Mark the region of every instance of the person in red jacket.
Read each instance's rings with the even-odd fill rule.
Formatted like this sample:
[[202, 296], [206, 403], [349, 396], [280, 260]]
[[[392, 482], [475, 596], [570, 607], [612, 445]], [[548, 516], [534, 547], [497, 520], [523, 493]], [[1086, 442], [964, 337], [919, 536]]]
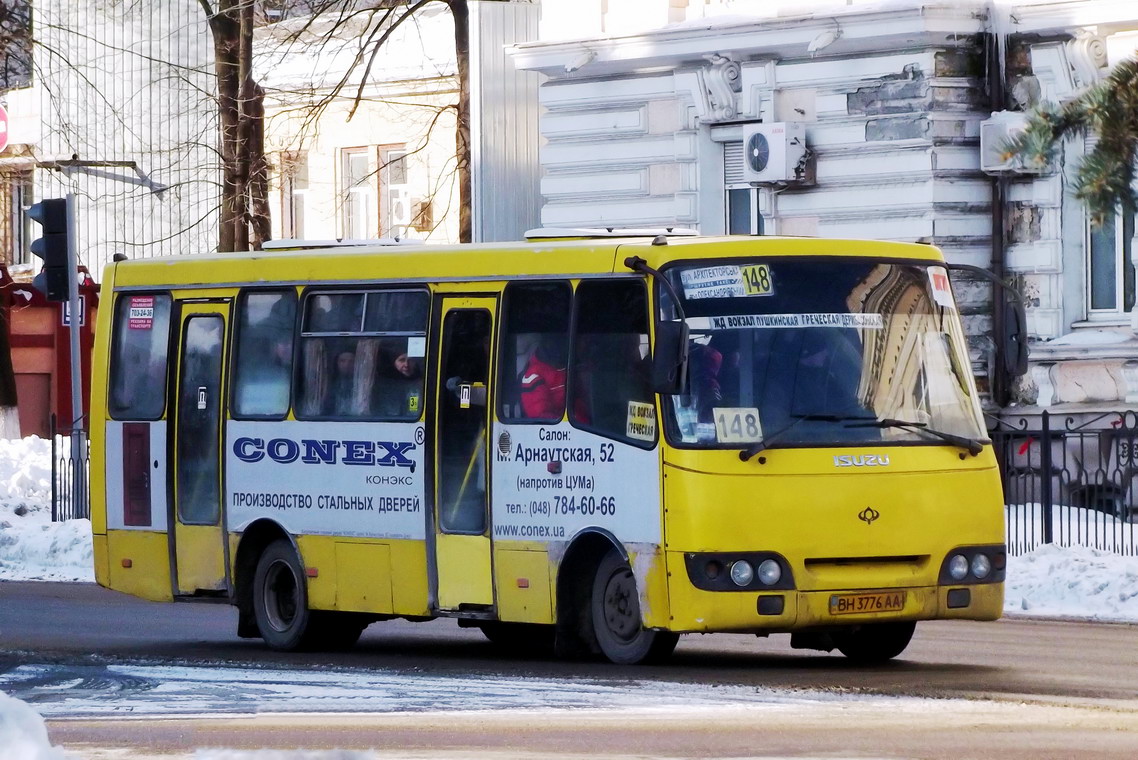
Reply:
[[566, 370], [563, 351], [558, 351], [547, 339], [531, 356], [521, 377], [521, 387], [520, 400], [524, 416], [533, 419], [555, 419], [560, 420], [564, 412], [566, 392]]

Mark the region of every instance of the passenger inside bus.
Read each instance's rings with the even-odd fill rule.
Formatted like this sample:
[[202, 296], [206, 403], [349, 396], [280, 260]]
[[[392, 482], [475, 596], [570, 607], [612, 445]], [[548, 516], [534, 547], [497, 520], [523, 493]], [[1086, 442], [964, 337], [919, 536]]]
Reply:
[[692, 403], [696, 410], [697, 421], [703, 423], [713, 422], [714, 408], [722, 405], [723, 396], [719, 376], [723, 361], [723, 354], [710, 344], [696, 344], [691, 350], [689, 356], [689, 379], [692, 396]]
[[406, 341], [402, 341], [402, 345], [394, 346], [384, 352], [384, 371], [378, 379], [376, 409], [379, 415], [386, 418], [416, 419], [420, 416], [423, 379], [420, 358], [410, 357], [406, 349]]
[[567, 349], [564, 336], [557, 334], [542, 335], [540, 341], [528, 360], [520, 378], [520, 404], [525, 417], [533, 419], [560, 419], [565, 406]]
[[353, 402], [355, 386], [355, 352], [351, 350], [342, 350], [336, 354], [334, 370], [332, 380], [328, 387], [328, 396], [325, 403], [325, 414], [338, 417], [353, 416], [354, 407]]

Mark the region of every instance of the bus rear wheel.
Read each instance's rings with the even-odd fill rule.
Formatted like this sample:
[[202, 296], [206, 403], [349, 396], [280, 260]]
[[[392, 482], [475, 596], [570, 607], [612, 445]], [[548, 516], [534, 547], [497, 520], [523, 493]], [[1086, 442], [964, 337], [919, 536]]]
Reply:
[[253, 589], [255, 619], [261, 636], [270, 648], [279, 651], [292, 651], [307, 647], [312, 631], [313, 613], [308, 609], [307, 590], [302, 564], [289, 541], [280, 539], [267, 546], [259, 558], [255, 571]]
[[674, 651], [679, 636], [671, 632], [646, 630], [642, 626], [638, 592], [635, 577], [629, 565], [614, 549], [607, 554], [598, 565], [591, 594], [590, 609], [593, 631], [602, 654], [615, 664], [636, 664], [663, 660]]
[[916, 623], [911, 621], [864, 625], [844, 631], [837, 632], [832, 635], [835, 646], [849, 659], [860, 664], [875, 664], [885, 662], [901, 654], [907, 647], [914, 633]]

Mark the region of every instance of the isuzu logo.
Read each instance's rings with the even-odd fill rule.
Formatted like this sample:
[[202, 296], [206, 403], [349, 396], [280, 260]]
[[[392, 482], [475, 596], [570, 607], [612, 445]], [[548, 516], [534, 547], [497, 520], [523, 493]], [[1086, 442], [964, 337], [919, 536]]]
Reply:
[[889, 466], [890, 460], [888, 455], [835, 455], [833, 459], [835, 467], [858, 467]]
[[880, 517], [880, 513], [871, 507], [867, 507], [858, 514], [859, 519], [869, 524], [876, 520]]

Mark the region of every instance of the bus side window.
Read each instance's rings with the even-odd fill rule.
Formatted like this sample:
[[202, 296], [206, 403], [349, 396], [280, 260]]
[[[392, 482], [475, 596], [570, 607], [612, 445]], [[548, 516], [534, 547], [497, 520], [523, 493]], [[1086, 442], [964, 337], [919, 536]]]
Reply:
[[111, 417], [120, 420], [156, 420], [161, 418], [165, 409], [167, 380], [167, 359], [171, 306], [171, 297], [167, 294], [154, 294], [142, 295], [126, 293], [120, 295], [116, 302], [113, 339], [110, 364], [110, 390], [108, 404]]
[[306, 299], [297, 377], [297, 417], [304, 418], [358, 420], [419, 420], [422, 410], [423, 378], [422, 363], [425, 352], [429, 299], [427, 292], [402, 290], [315, 294]]
[[[653, 411], [650, 434], [633, 424], [643, 421], [644, 409], [654, 405], [650, 367], [647, 294], [644, 283], [639, 280], [583, 281], [577, 288], [576, 318], [571, 362], [570, 399], [570, 418], [575, 425], [603, 435], [643, 446], [654, 445], [656, 437]], [[633, 428], [639, 431], [637, 435], [628, 434]]]
[[499, 418], [504, 421], [523, 421], [560, 422], [564, 416], [566, 388], [568, 335], [571, 301], [571, 288], [568, 282], [510, 283], [505, 290], [505, 316], [501, 344], [499, 387]]
[[246, 293], [240, 302], [238, 316], [233, 399], [234, 417], [268, 417], [283, 418], [288, 412], [290, 395], [297, 297], [294, 290]]

